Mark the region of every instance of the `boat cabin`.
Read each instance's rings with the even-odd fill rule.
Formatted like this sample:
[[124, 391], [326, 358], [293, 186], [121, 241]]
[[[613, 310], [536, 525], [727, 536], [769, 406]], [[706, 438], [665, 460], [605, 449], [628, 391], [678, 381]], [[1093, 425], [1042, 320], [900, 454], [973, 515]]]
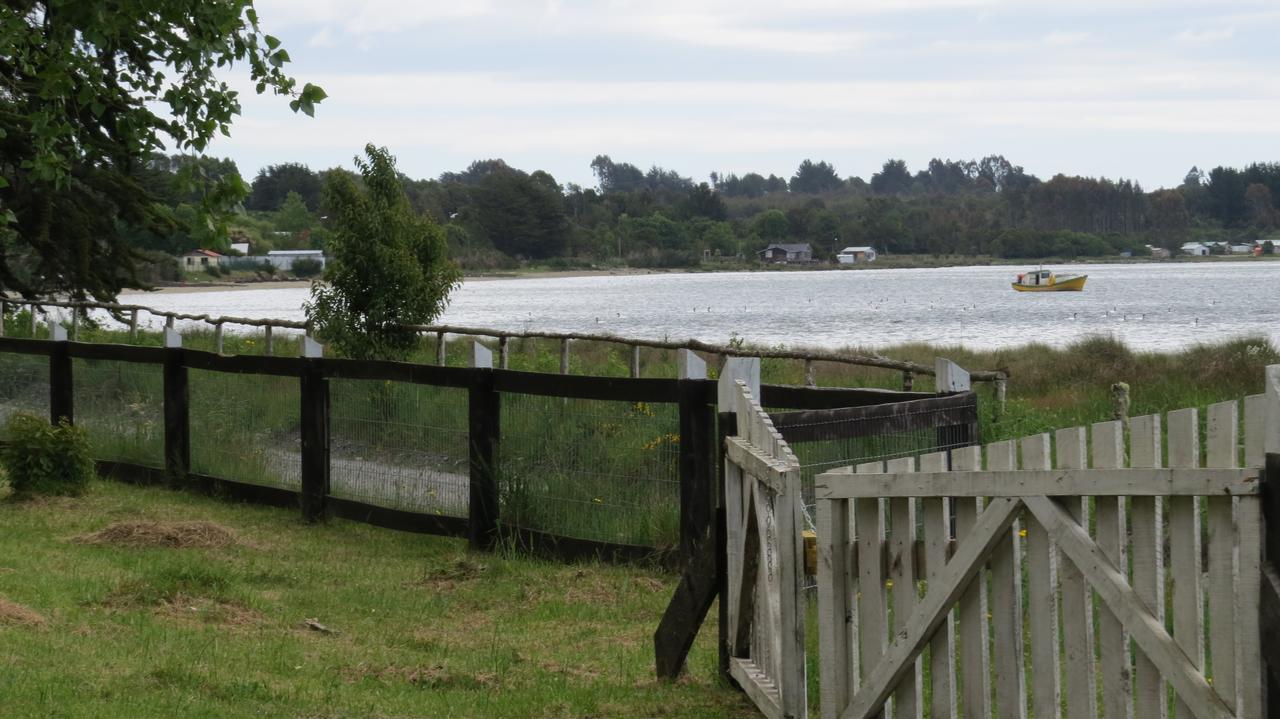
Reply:
[[1039, 270], [1023, 273], [1018, 275], [1017, 280], [1018, 284], [1035, 286], [1051, 284], [1052, 272], [1048, 270]]

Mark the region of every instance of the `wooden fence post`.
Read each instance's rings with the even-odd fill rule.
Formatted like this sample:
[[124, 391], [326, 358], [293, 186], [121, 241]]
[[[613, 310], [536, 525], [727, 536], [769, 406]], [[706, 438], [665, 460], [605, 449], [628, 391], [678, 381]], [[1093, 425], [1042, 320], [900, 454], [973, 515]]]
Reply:
[[640, 345], [631, 345], [630, 368], [630, 377], [635, 378], [640, 378]]
[[565, 375], [569, 374], [570, 368], [570, 339], [565, 338], [561, 340], [560, 355], [560, 361], [559, 368], [560, 374]]
[[0, 337], [5, 337], [5, 319], [7, 315], [9, 307], [8, 303], [0, 300]]
[[185, 481], [190, 472], [190, 442], [188, 369], [185, 365], [181, 337], [177, 331], [167, 327], [164, 331], [163, 389], [164, 401], [164, 439], [165, 473], [170, 483], [176, 485]]
[[323, 347], [310, 337], [304, 336], [302, 357], [306, 358], [306, 366], [300, 378], [301, 415], [301, 507], [304, 520], [310, 522], [324, 520], [326, 513], [326, 503], [330, 488], [330, 404], [329, 383], [320, 369], [318, 361], [323, 355]]
[[499, 490], [496, 472], [496, 460], [500, 435], [500, 396], [494, 387], [492, 352], [478, 341], [473, 344], [472, 366], [475, 370], [469, 389], [469, 504], [468, 537], [470, 548], [480, 550], [491, 550], [498, 539], [499, 523]]
[[[969, 373], [957, 364], [944, 358], [935, 358], [935, 392], [947, 394], [971, 391], [971, 382]], [[941, 427], [937, 428], [937, 445], [941, 450], [978, 443], [978, 427], [976, 423]]]
[[732, 511], [741, 516], [742, 498], [736, 490], [731, 496], [727, 490], [725, 474], [724, 447], [726, 437], [737, 435], [738, 425], [736, 413], [738, 392], [736, 381], [744, 381], [754, 397], [760, 397], [760, 382], [761, 360], [757, 358], [742, 358], [726, 357], [721, 370], [717, 386], [718, 425], [720, 430], [716, 449], [718, 501], [718, 524], [724, 528], [718, 540], [717, 573], [718, 595], [721, 599], [718, 606], [718, 633], [719, 669], [722, 677], [732, 682], [730, 675], [730, 643], [728, 613], [728, 549], [731, 544], [736, 545], [736, 535], [730, 536], [727, 520], [728, 513]]
[[214, 335], [215, 353], [220, 355], [223, 354], [224, 344], [224, 324], [221, 322], [216, 322], [214, 329]]
[[907, 392], [913, 391], [914, 381], [914, 373], [911, 371], [903, 371], [902, 376], [902, 391]]
[[72, 360], [70, 356], [66, 329], [52, 319], [50, 325], [50, 339], [54, 342], [49, 365], [50, 405], [50, 419], [52, 424], [57, 425], [64, 421], [70, 424], [74, 422], [74, 402]]
[[509, 365], [509, 338], [504, 335], [499, 337], [498, 341], [499, 347], [499, 367], [502, 369], [508, 369]]
[[[659, 678], [676, 679], [683, 670], [687, 655], [713, 601], [723, 590], [723, 510], [713, 511], [715, 493], [713, 480], [717, 475], [714, 464], [720, 455], [711, 443], [716, 409], [711, 405], [710, 386], [705, 380], [706, 364], [691, 350], [680, 350], [678, 356], [680, 399], [681, 550], [684, 567], [680, 582], [654, 635], [655, 667]], [[727, 674], [727, 657], [723, 671]]]
[[29, 305], [30, 318], [30, 335], [32, 339], [36, 338], [37, 330], [37, 314], [38, 306], [34, 304]]
[[[1263, 573], [1261, 578], [1260, 621], [1262, 638], [1280, 636], [1280, 365], [1272, 365], [1266, 368], [1263, 398], [1265, 413], [1263, 449], [1266, 453], [1261, 497], [1263, 542], [1261, 562]], [[1262, 655], [1259, 668], [1264, 674], [1262, 678], [1264, 687], [1263, 716], [1274, 717], [1280, 714], [1280, 644], [1274, 641], [1261, 641]]]
[[130, 342], [137, 342], [138, 326], [138, 317], [139, 311], [136, 309], [132, 309], [130, 314], [129, 331]]
[[446, 353], [447, 348], [446, 341], [446, 332], [438, 332], [437, 337], [436, 358], [438, 366], [445, 366], [447, 358]]
[[273, 355], [274, 347], [273, 328], [270, 324], [264, 326], [264, 354], [268, 356]]
[[814, 361], [811, 359], [806, 359], [804, 362], [804, 386], [812, 388], [817, 386], [816, 381]]
[[79, 341], [80, 313], [80, 308], [75, 306], [71, 308], [71, 324], [70, 337], [72, 341]]

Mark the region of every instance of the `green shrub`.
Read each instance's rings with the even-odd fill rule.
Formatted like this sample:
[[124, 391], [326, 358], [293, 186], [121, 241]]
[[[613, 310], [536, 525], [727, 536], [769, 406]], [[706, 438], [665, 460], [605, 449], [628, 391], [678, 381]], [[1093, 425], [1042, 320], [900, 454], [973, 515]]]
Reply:
[[294, 260], [291, 266], [291, 270], [294, 275], [301, 278], [309, 278], [317, 275], [322, 271], [323, 265], [320, 260], [305, 258]]
[[81, 429], [65, 422], [54, 427], [46, 420], [31, 414], [17, 413], [9, 418], [5, 424], [8, 443], [0, 447], [0, 466], [5, 470], [14, 496], [35, 495], [73, 495], [82, 493], [94, 475], [94, 466], [86, 433]]

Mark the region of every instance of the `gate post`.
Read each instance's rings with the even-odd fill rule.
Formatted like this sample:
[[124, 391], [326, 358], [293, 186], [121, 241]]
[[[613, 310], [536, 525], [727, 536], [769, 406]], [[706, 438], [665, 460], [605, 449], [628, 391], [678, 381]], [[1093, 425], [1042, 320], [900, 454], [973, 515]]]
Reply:
[[471, 549], [491, 550], [498, 539], [499, 519], [499, 491], [496, 474], [496, 460], [500, 431], [500, 395], [494, 390], [493, 353], [477, 340], [473, 346], [472, 367], [476, 370], [469, 388], [469, 499], [468, 538]]
[[175, 329], [168, 327], [164, 330], [163, 387], [165, 472], [169, 482], [175, 486], [186, 480], [190, 471], [190, 443], [188, 370], [185, 365], [181, 337]]
[[730, 671], [730, 646], [728, 606], [728, 546], [735, 543], [736, 535], [731, 537], [727, 517], [730, 508], [741, 513], [741, 497], [737, 489], [730, 495], [726, 482], [724, 453], [725, 439], [738, 433], [738, 422], [736, 414], [737, 399], [737, 381], [742, 380], [754, 397], [760, 397], [760, 382], [761, 362], [760, 358], [744, 358], [726, 357], [718, 382], [718, 417], [720, 430], [716, 449], [718, 490], [717, 521], [723, 529], [718, 540], [717, 574], [718, 594], [721, 599], [718, 606], [718, 627], [719, 669], [722, 677], [731, 682]]
[[[1280, 364], [1266, 367], [1263, 402], [1265, 406], [1264, 440], [1265, 462], [1262, 489], [1262, 567], [1260, 607], [1261, 613], [1261, 637], [1274, 637], [1280, 635]], [[1263, 712], [1265, 716], [1280, 716], [1280, 644], [1263, 640], [1260, 644], [1262, 653], [1260, 671], [1264, 672], [1263, 683], [1265, 688]]]
[[301, 471], [301, 507], [304, 521], [315, 522], [325, 518], [327, 497], [330, 490], [330, 403], [329, 384], [318, 365], [323, 353], [323, 346], [309, 337], [303, 336], [303, 354], [305, 366], [300, 377]]
[[714, 512], [713, 463], [709, 455], [715, 450], [708, 446], [714, 421], [714, 416], [706, 389], [706, 364], [689, 350], [681, 350], [678, 363], [680, 372], [678, 381], [680, 508], [680, 539], [682, 562], [685, 566], [691, 563], [697, 548], [708, 540]]
[[72, 362], [70, 356], [66, 329], [51, 318], [50, 325], [50, 338], [53, 342], [49, 368], [50, 398], [50, 421], [55, 426], [65, 421], [69, 424], [74, 423], [74, 404]]

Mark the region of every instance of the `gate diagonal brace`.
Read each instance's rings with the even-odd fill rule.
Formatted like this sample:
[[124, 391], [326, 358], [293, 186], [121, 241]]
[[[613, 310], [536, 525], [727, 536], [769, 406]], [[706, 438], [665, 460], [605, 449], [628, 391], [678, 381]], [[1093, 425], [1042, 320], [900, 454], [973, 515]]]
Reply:
[[1137, 645], [1173, 687], [1178, 697], [1201, 719], [1231, 719], [1234, 715], [1142, 600], [1087, 532], [1062, 505], [1046, 496], [1023, 498], [1028, 509], [1042, 525], [1066, 558], [1073, 563], [1132, 637]]

